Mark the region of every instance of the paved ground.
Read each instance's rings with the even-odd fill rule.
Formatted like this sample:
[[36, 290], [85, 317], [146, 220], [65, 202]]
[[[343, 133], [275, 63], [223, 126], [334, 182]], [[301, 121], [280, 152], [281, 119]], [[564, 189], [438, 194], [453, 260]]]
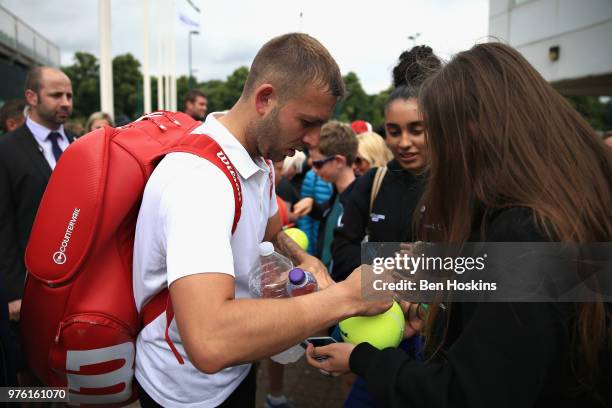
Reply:
[[[307, 364], [303, 356], [299, 361], [293, 364], [285, 365], [284, 382], [285, 394], [294, 400], [296, 408], [339, 408], [343, 406], [344, 396], [342, 380], [336, 377], [325, 376], [318, 371]], [[259, 364], [257, 375], [257, 408], [265, 408], [265, 398], [268, 392], [268, 385], [267, 372], [265, 364]]]
[[[296, 408], [339, 408], [343, 406], [344, 396], [342, 380], [339, 378], [326, 376], [309, 366], [303, 356], [298, 362], [291, 364], [285, 366], [284, 380], [285, 394], [294, 400]], [[268, 379], [267, 370], [265, 364], [258, 364], [257, 379], [257, 408], [265, 408], [265, 399], [268, 392]], [[136, 402], [125, 408], [140, 408], [140, 404]]]

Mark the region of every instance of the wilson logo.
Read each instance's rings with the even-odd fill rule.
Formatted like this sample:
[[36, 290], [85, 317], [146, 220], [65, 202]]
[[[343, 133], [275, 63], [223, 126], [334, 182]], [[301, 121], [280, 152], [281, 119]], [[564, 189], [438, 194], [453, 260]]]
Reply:
[[70, 220], [67, 227], [62, 241], [58, 250], [53, 255], [53, 261], [59, 265], [64, 264], [67, 260], [66, 251], [68, 247], [72, 234], [76, 226], [76, 223], [79, 216], [80, 210], [79, 208], [75, 208], [73, 212]]
[[218, 153], [217, 151], [217, 156], [224, 165], [232, 177], [233, 180], [236, 186], [236, 188], [240, 202], [242, 201], [241, 191], [240, 184], [237, 177], [236, 173], [231, 163], [227, 158], [225, 155], [223, 151], [219, 151]]
[[[128, 400], [132, 393], [132, 381], [134, 374], [134, 363], [135, 351], [134, 344], [130, 342], [99, 349], [79, 350], [67, 350], [66, 357], [66, 376], [69, 393], [70, 405], [109, 404], [120, 405]], [[84, 368], [117, 360], [123, 360], [123, 364], [113, 371], [106, 371], [102, 369], [95, 373], [84, 373]], [[109, 393], [109, 389], [118, 388], [119, 390], [113, 393]], [[87, 393], [82, 392], [87, 389]]]

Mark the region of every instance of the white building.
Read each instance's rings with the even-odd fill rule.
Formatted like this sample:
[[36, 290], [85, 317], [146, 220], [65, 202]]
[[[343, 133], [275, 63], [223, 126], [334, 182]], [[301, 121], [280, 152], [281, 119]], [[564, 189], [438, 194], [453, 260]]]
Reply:
[[612, 0], [490, 0], [489, 35], [495, 37], [519, 50], [540, 73], [562, 93], [568, 95], [612, 95]]

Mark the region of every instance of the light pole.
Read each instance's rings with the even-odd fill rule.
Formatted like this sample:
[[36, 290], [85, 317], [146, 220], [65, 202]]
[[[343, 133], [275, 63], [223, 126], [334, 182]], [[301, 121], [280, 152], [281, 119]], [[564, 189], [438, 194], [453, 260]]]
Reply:
[[193, 80], [192, 59], [192, 35], [199, 35], [199, 31], [189, 31], [188, 38], [188, 59], [189, 75], [189, 79], [188, 83], [189, 85], [189, 89], [192, 89], [193, 85]]
[[149, 0], [144, 0], [144, 25], [143, 48], [143, 100], [144, 104], [143, 109], [144, 114], [150, 113], [152, 111], [151, 106], [151, 85], [149, 65]]
[[411, 39], [413, 43], [412, 47], [416, 46], [416, 42], [418, 38], [419, 36], [420, 38], [421, 33], [416, 33], [413, 35], [411, 35], [407, 37], [410, 41]]
[[101, 110], [114, 117], [113, 80], [111, 45], [111, 0], [99, 0], [99, 26], [100, 48], [100, 90]]

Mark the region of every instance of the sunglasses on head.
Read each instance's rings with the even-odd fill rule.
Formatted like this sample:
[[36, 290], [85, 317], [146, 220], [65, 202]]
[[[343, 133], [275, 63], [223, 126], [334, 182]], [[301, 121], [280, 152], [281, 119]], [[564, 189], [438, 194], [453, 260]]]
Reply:
[[320, 160], [313, 161], [312, 164], [315, 169], [320, 169], [328, 162], [334, 159], [336, 157], [334, 156], [329, 156], [325, 158]]

